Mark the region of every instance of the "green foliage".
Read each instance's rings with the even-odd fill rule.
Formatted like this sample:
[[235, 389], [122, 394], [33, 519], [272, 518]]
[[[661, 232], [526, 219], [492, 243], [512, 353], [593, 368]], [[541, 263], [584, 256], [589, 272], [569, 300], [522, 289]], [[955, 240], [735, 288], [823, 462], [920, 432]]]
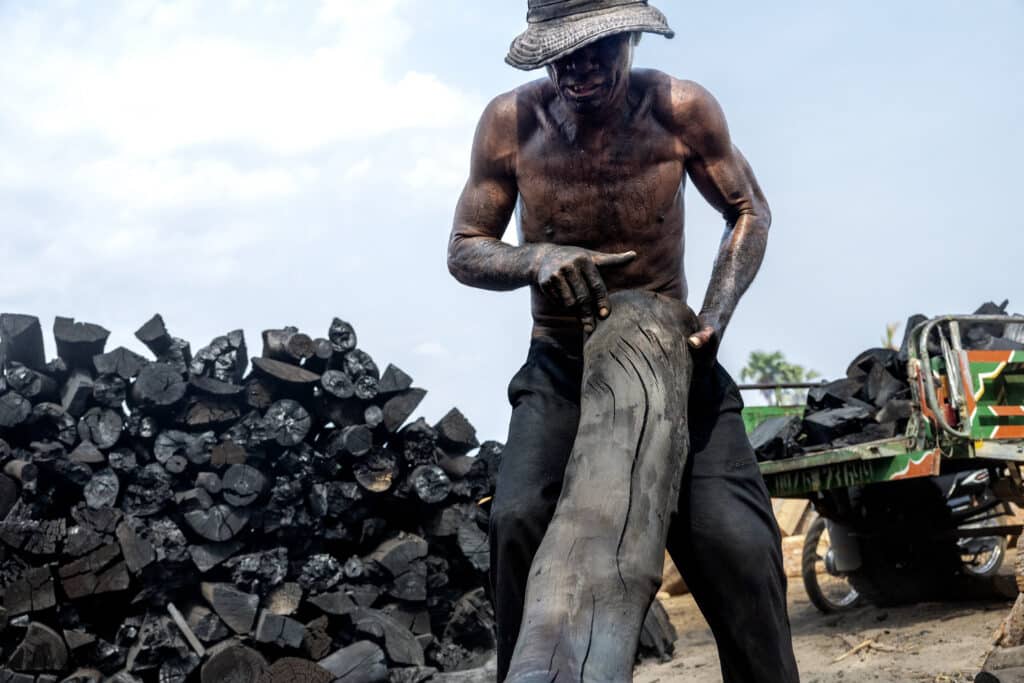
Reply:
[[892, 350], [898, 350], [895, 340], [895, 335], [900, 326], [900, 323], [890, 323], [886, 325], [886, 330], [885, 334], [882, 338], [882, 344], [884, 348]]
[[[740, 380], [760, 384], [774, 384], [807, 382], [821, 376], [816, 371], [806, 369], [802, 366], [788, 362], [781, 351], [768, 352], [760, 351], [752, 351], [747, 364], [740, 372]], [[788, 390], [776, 387], [761, 390], [767, 401], [772, 405], [781, 405], [785, 402], [803, 402], [805, 398], [805, 390]]]

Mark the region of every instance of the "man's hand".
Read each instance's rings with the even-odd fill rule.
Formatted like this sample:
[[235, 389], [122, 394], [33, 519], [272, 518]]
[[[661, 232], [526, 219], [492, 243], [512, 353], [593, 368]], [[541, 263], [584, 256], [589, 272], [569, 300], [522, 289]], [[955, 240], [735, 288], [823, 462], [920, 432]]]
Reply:
[[688, 343], [691, 348], [694, 359], [700, 364], [713, 365], [716, 359], [721, 340], [720, 327], [718, 323], [707, 319], [703, 316], [698, 316], [702, 327], [688, 338]]
[[610, 311], [607, 289], [598, 268], [624, 265], [636, 259], [636, 253], [632, 251], [615, 254], [609, 254], [572, 246], [552, 246], [543, 253], [537, 266], [536, 282], [545, 295], [569, 309], [578, 309], [585, 334], [593, 332], [597, 320], [607, 318]]

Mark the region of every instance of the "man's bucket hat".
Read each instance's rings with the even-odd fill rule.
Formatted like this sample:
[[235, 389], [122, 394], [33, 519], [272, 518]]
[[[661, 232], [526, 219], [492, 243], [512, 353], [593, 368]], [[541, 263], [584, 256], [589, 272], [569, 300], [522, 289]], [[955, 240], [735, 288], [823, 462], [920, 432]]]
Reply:
[[647, 32], [660, 34], [670, 38], [675, 35], [662, 12], [648, 4], [646, 0], [528, 0], [528, 28], [512, 42], [505, 62], [521, 70], [532, 70], [550, 63], [584, 46], [613, 34], [625, 32]]

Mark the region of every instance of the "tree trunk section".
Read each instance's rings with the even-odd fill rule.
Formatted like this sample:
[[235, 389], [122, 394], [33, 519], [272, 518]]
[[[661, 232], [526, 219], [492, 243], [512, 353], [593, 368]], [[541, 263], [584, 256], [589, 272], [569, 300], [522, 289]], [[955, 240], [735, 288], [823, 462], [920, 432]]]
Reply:
[[580, 423], [556, 512], [534, 560], [529, 576], [523, 621], [507, 683], [614, 682], [630, 681], [643, 621], [660, 582], [668, 525], [678, 499], [682, 472], [689, 451], [687, 405], [693, 364], [685, 340], [697, 328], [694, 315], [683, 303], [651, 293], [630, 291], [612, 295], [612, 315], [600, 324], [585, 346]]

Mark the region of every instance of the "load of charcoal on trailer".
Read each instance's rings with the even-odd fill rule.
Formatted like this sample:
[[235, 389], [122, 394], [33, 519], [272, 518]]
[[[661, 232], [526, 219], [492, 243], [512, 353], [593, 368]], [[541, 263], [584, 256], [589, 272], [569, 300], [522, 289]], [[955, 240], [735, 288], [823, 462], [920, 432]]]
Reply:
[[188, 343], [170, 335], [158, 315], [135, 333], [154, 356], [152, 361], [122, 347], [106, 353], [107, 329], [58, 317], [54, 326], [58, 359], [46, 362], [40, 322], [30, 315], [0, 315], [0, 566], [0, 681], [93, 681], [422, 681], [438, 671], [472, 665], [493, 648], [493, 615], [483, 590], [488, 566], [485, 499], [491, 495], [502, 446], [490, 441], [479, 447], [474, 429], [456, 408], [432, 426], [421, 419], [405, 424], [426, 393], [393, 364], [380, 372], [349, 324], [335, 318], [325, 338], [316, 339], [289, 328], [264, 332], [262, 356], [249, 361], [242, 331], [231, 332], [192, 354]]
[[[805, 415], [773, 417], [760, 424], [749, 436], [759, 461], [775, 460], [894, 437], [905, 432], [912, 409], [911, 391], [907, 376], [909, 333], [928, 317], [916, 314], [907, 321], [901, 349], [872, 348], [862, 353], [849, 365], [846, 377], [808, 390]], [[970, 324], [961, 326], [961, 342], [964, 349], [981, 350], [1024, 349], [1024, 325]], [[981, 306], [975, 313], [987, 315], [1006, 315], [1007, 301], [1000, 305], [990, 302]], [[930, 340], [931, 353], [941, 353], [937, 342]]]

